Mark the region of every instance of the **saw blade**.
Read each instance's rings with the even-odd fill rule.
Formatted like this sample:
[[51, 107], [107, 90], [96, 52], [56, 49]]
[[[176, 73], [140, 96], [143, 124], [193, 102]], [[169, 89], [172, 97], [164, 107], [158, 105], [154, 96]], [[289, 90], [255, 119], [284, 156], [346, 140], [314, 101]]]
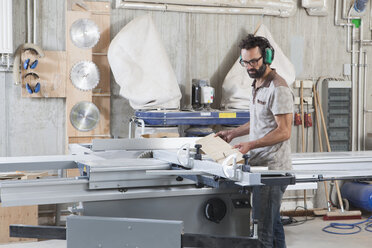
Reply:
[[70, 37], [73, 44], [78, 47], [88, 49], [94, 47], [98, 42], [100, 38], [100, 32], [98, 27], [95, 22], [89, 19], [78, 19], [71, 25], [70, 30]]
[[81, 61], [77, 63], [71, 68], [70, 74], [70, 78], [73, 85], [77, 88], [81, 90], [86, 91], [94, 89], [98, 84], [100, 79], [100, 74], [98, 68], [95, 63], [94, 63], [90, 61]]
[[153, 152], [151, 151], [148, 151], [144, 152], [137, 156], [139, 157], [136, 158], [153, 158]]
[[89, 131], [95, 128], [99, 122], [100, 117], [100, 113], [99, 110], [96, 105], [90, 102], [84, 101], [83, 101], [74, 105], [70, 113], [70, 121], [73, 126], [78, 130], [84, 132]]

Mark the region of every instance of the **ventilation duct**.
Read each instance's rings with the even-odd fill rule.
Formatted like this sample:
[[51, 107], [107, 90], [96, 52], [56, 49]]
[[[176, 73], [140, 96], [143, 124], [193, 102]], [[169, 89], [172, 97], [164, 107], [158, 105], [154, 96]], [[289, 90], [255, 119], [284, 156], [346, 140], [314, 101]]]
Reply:
[[0, 0], [0, 54], [9, 54], [13, 53], [13, 42], [12, 21], [12, 0]]
[[293, 16], [295, 14], [297, 7], [297, 1], [293, 0], [195, 0], [191, 1], [183, 0], [116, 0], [115, 8], [118, 8], [152, 10], [164, 11], [183, 12], [199, 13], [222, 14], [240, 14], [261, 15], [265, 15], [285, 17]]

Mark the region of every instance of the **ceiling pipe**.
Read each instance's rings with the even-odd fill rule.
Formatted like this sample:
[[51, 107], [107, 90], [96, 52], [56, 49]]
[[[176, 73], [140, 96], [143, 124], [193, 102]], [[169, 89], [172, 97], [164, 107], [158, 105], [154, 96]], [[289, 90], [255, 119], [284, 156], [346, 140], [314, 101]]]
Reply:
[[[243, 7], [258, 8], [262, 7], [269, 8], [291, 8], [295, 1], [291, 0], [249, 0], [241, 1], [221, 0], [215, 1], [217, 0], [191, 0], [193, 1], [185, 0], [141, 0], [140, 2], [145, 3], [156, 3], [167, 4], [180, 5], [199, 6], [228, 7], [238, 7], [242, 8]], [[139, 2], [138, 0], [119, 0], [119, 2], [129, 3], [132, 2]]]
[[27, 0], [27, 19], [26, 17], [27, 23], [27, 43], [31, 43], [32, 41], [31, 31], [32, 27], [31, 24], [32, 26], [32, 15], [31, 4], [31, 0]]
[[368, 113], [367, 110], [367, 78], [368, 70], [367, 51], [364, 51], [364, 89], [363, 108], [363, 134], [364, 132], [363, 139], [363, 150], [367, 149], [366, 148], [366, 137], [367, 133], [366, 128], [366, 114]]
[[37, 0], [33, 0], [33, 43], [36, 44], [37, 44]]
[[248, 0], [244, 3], [238, 2], [225, 1], [227, 4], [216, 4], [215, 1], [209, 0], [204, 1], [200, 0], [196, 1], [192, 1], [192, 5], [189, 1], [179, 0], [181, 1], [171, 0], [150, 0], [139, 2], [131, 0], [116, 0], [115, 8], [137, 9], [152, 10], [176, 12], [204, 13], [215, 14], [238, 14], [261, 15], [266, 15], [284, 17], [294, 16], [297, 8], [296, 2], [292, 0]]
[[357, 149], [359, 152], [362, 148], [361, 141], [363, 137], [362, 136], [362, 130], [361, 124], [363, 120], [362, 119], [362, 115], [361, 111], [365, 111], [363, 109], [362, 102], [363, 98], [362, 85], [363, 78], [362, 80], [362, 65], [363, 61], [362, 52], [363, 44], [362, 46], [363, 36], [363, 23], [362, 20], [359, 29], [359, 49], [358, 54], [359, 52], [358, 69], [358, 113], [357, 111], [358, 117], [358, 137]]

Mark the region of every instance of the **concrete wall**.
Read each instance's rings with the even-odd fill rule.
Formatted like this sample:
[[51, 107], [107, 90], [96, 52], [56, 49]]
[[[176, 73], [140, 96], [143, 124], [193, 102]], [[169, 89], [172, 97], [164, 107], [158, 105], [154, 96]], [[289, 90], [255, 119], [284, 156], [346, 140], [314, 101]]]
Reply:
[[[316, 79], [321, 76], [342, 77], [342, 64], [350, 62], [350, 54], [346, 53], [346, 32], [343, 28], [334, 26], [333, 15], [334, 10], [333, 1], [329, 1], [329, 15], [325, 17], [309, 17], [304, 9], [298, 8], [295, 16], [288, 18], [242, 15], [223, 15], [180, 13], [116, 9], [112, 9], [111, 28], [112, 38], [129, 22], [135, 17], [149, 13], [152, 17], [160, 34], [181, 87], [184, 92], [189, 92], [190, 83], [192, 78], [210, 78], [211, 83], [216, 89], [216, 103], [214, 107], [218, 107], [221, 96], [221, 85], [225, 76], [239, 55], [238, 42], [248, 33], [253, 32], [259, 23], [265, 24], [271, 31], [274, 38], [296, 67], [297, 79]], [[65, 132], [65, 105], [63, 99], [25, 99], [20, 96], [20, 87], [13, 84], [9, 73], [0, 72], [0, 134], [1, 138], [0, 147], [0, 156], [51, 154], [59, 154], [64, 153]], [[38, 41], [45, 50], [65, 50], [65, 1], [51, 0], [40, 0]], [[118, 137], [128, 137], [128, 121], [133, 112], [126, 100], [119, 96], [119, 86], [112, 80], [112, 116], [111, 121], [112, 135]], [[24, 42], [26, 37], [25, 10], [25, 0], [15, 0], [14, 5], [14, 39], [15, 47]], [[293, 151], [299, 151], [299, 127], [293, 127], [292, 147]], [[308, 150], [312, 151], [313, 129], [308, 129]], [[310, 96], [311, 92], [307, 89], [304, 96]], [[185, 97], [182, 102], [187, 102]]]
[[[221, 99], [221, 86], [225, 76], [239, 55], [238, 42], [248, 33], [253, 33], [259, 23], [263, 23], [270, 29], [275, 40], [295, 65], [297, 79], [316, 79], [321, 76], [342, 77], [342, 64], [350, 62], [350, 56], [346, 51], [346, 31], [339, 27], [335, 27], [333, 23], [333, 6], [330, 6], [330, 14], [326, 17], [309, 17], [305, 10], [299, 8], [295, 16], [288, 18], [236, 15], [225, 15], [153, 12], [135, 10], [113, 9], [112, 16], [112, 38], [123, 27], [135, 17], [145, 14], [150, 13], [161, 36], [182, 89], [184, 93], [189, 92], [190, 83], [192, 78], [209, 78], [212, 84], [216, 89], [216, 103], [213, 107], [218, 107]], [[112, 134], [116, 136], [127, 137], [126, 123], [133, 112], [126, 100], [118, 95], [119, 89], [113, 81], [112, 118]], [[300, 127], [293, 127], [292, 151], [300, 151], [301, 146]], [[313, 129], [309, 128], [305, 133], [308, 138], [308, 151], [312, 151], [313, 143]], [[311, 96], [311, 90], [305, 90], [304, 95]], [[182, 104], [188, 103], [187, 97], [185, 93]], [[298, 89], [294, 89], [295, 94], [299, 95]], [[121, 115], [117, 115], [120, 111]]]
[[[65, 134], [65, 103], [64, 99], [30, 99], [21, 97], [21, 87], [13, 84], [12, 74], [7, 72], [0, 72], [0, 135], [1, 139], [0, 144], [0, 156], [16, 156], [41, 155], [64, 154]], [[40, 8], [38, 21], [39, 27], [38, 44], [42, 46], [45, 50], [65, 50], [64, 31], [64, 1], [45, 1], [40, 1]], [[13, 24], [14, 46], [15, 48], [26, 41], [26, 1], [22, 0], [13, 0]]]

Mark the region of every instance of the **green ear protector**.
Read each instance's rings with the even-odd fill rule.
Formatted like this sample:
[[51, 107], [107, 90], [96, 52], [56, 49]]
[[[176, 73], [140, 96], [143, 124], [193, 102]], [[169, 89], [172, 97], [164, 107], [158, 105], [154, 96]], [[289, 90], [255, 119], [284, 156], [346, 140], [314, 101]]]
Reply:
[[256, 38], [260, 39], [262, 43], [265, 48], [264, 49], [264, 58], [263, 63], [271, 65], [274, 59], [275, 51], [273, 47], [271, 45], [267, 38], [260, 36], [256, 36]]
[[271, 46], [266, 48], [265, 49], [264, 63], [266, 64], [270, 64], [269, 65], [273, 62], [274, 56], [274, 50]]

